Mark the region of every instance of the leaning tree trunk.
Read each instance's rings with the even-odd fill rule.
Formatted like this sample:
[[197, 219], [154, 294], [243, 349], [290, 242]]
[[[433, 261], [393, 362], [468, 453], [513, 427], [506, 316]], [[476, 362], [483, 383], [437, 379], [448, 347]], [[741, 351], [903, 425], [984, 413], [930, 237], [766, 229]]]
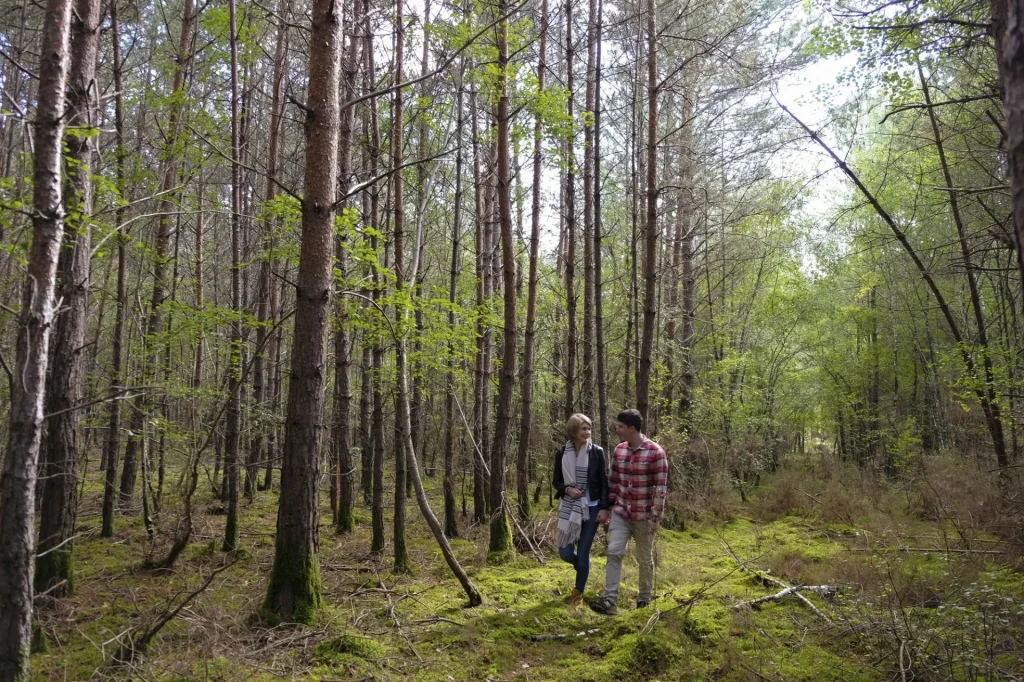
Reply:
[[34, 141], [33, 200], [33, 238], [28, 256], [12, 381], [8, 446], [0, 481], [0, 680], [28, 681], [33, 592], [32, 567], [35, 551], [35, 493], [43, 416], [49, 337], [54, 315], [56, 270], [64, 228], [61, 180], [61, 161], [71, 8], [71, 0], [48, 0], [43, 25]]
[[341, 6], [333, 0], [316, 0], [313, 5], [309, 80], [307, 93], [305, 195], [302, 201], [302, 228], [292, 357], [274, 562], [264, 606], [267, 611], [293, 622], [311, 622], [323, 603], [318, 554], [319, 505], [317, 491], [322, 418], [325, 398], [327, 336], [333, 284], [333, 245], [339, 121], [338, 95], [341, 54]]
[[78, 487], [77, 465], [80, 454], [81, 428], [81, 403], [84, 380], [84, 351], [88, 312], [90, 277], [90, 227], [88, 221], [92, 211], [91, 136], [86, 132], [95, 128], [94, 79], [101, 13], [99, 0], [77, 0], [73, 14], [70, 49], [71, 57], [67, 96], [67, 122], [81, 132], [68, 137], [64, 205], [69, 227], [65, 232], [58, 264], [57, 297], [62, 300], [62, 313], [58, 315], [53, 333], [52, 362], [60, 370], [50, 372], [47, 390], [47, 412], [53, 416], [48, 420], [47, 455], [45, 459], [38, 550], [34, 584], [37, 593], [49, 590], [51, 596], [60, 597], [73, 592], [72, 540], [77, 516]]
[[964, 222], [959, 205], [958, 193], [954, 188], [950, 167], [945, 151], [935, 109], [932, 105], [930, 91], [922, 69], [918, 64], [918, 69], [936, 148], [950, 200], [951, 212], [957, 231], [963, 265], [968, 283], [972, 310], [974, 314], [982, 360], [984, 391], [984, 398], [980, 402], [992, 438], [998, 466], [1002, 468], [1009, 466], [1009, 460], [1006, 449], [999, 398], [996, 394], [994, 371], [991, 354], [989, 348], [987, 325], [977, 277], [972, 261], [971, 251]]

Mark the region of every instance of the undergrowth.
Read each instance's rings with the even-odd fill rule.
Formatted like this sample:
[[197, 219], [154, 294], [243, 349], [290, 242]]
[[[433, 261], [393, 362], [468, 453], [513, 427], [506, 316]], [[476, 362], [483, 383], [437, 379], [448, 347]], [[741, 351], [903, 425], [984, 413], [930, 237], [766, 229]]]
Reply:
[[[170, 575], [146, 569], [145, 557], [160, 554], [169, 538], [150, 539], [135, 518], [119, 517], [114, 539], [99, 539], [97, 481], [88, 481], [75, 551], [77, 594], [61, 601], [39, 600], [39, 624], [50, 645], [31, 659], [36, 679], [403, 680], [733, 680], [988, 680], [1024, 678], [1024, 582], [1011, 520], [991, 510], [1008, 492], [984, 489], [986, 477], [951, 474], [937, 467], [894, 484], [839, 464], [804, 461], [762, 479], [743, 504], [722, 478], [710, 477], [678, 513], [679, 523], [657, 534], [656, 602], [636, 610], [636, 562], [627, 560], [618, 617], [606, 618], [565, 604], [572, 587], [572, 569], [558, 559], [550, 541], [552, 510], [542, 503], [528, 531], [544, 562], [527, 552], [488, 558], [487, 529], [462, 524], [452, 546], [484, 597], [484, 605], [470, 610], [423, 521], [411, 512], [408, 540], [414, 572], [392, 575], [390, 558], [370, 556], [369, 511], [357, 507], [355, 534], [336, 536], [323, 509], [320, 554], [324, 606], [313, 625], [269, 625], [258, 617], [273, 559], [277, 492], [263, 493], [242, 511], [236, 564], [221, 575], [159, 634], [142, 662], [115, 670], [103, 665], [118, 647], [139, 634], [225, 562], [217, 541], [225, 520], [209, 496], [201, 501], [192, 543]], [[831, 597], [805, 591], [816, 612], [793, 596], [737, 609], [736, 605], [780, 592], [780, 585], [833, 586]], [[604, 539], [596, 542], [588, 598], [596, 597], [604, 583]]]

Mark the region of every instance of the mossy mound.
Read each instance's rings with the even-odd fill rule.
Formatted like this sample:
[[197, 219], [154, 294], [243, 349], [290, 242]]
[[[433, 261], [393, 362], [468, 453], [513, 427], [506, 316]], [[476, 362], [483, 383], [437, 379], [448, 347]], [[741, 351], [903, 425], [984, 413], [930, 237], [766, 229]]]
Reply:
[[624, 636], [616, 641], [606, 659], [611, 671], [617, 678], [648, 679], [663, 675], [675, 665], [686, 657], [685, 651], [671, 642], [661, 634], [636, 634]]
[[316, 645], [314, 656], [317, 661], [324, 663], [335, 661], [339, 656], [351, 656], [371, 661], [386, 656], [389, 651], [387, 647], [376, 640], [353, 633], [345, 633]]

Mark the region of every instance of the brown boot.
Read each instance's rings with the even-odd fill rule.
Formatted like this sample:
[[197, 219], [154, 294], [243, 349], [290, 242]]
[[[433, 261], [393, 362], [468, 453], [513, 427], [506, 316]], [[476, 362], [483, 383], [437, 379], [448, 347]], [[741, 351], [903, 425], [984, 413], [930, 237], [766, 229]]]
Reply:
[[577, 608], [582, 607], [583, 603], [584, 603], [582, 594], [579, 590], [574, 588], [572, 592], [568, 601], [568, 605], [573, 608]]

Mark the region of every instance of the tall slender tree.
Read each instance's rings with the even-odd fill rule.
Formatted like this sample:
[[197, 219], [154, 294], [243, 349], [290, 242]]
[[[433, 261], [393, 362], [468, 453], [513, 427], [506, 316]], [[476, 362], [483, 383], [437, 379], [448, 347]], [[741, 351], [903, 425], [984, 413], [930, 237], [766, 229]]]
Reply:
[[[519, 518], [524, 522], [530, 518], [529, 485], [529, 462], [534, 402], [534, 361], [536, 346], [536, 322], [539, 273], [539, 259], [541, 212], [541, 186], [543, 166], [543, 126], [539, 113], [534, 120], [534, 141], [531, 230], [529, 260], [527, 306], [524, 336], [523, 362], [521, 370], [521, 402], [520, 431], [517, 456], [517, 488]], [[537, 72], [537, 88], [540, 93], [545, 91], [548, 27], [548, 0], [542, 0], [539, 30], [539, 46]]]
[[7, 452], [0, 477], [0, 680], [28, 681], [33, 596], [32, 569], [35, 552], [35, 495], [48, 361], [47, 350], [54, 316], [56, 271], [64, 229], [61, 178], [62, 143], [65, 121], [65, 86], [68, 72], [71, 0], [48, 0], [44, 14], [34, 135], [33, 202], [33, 236], [28, 258], [11, 388], [11, 407]]
[[35, 589], [59, 597], [74, 591], [72, 552], [78, 504], [78, 463], [81, 456], [81, 404], [85, 379], [85, 338], [89, 310], [92, 192], [92, 133], [96, 125], [95, 70], [101, 18], [100, 0], [77, 0], [72, 15], [70, 46], [71, 58], [67, 89], [67, 155], [63, 195], [66, 225], [58, 265], [57, 296], [61, 299], [63, 312], [56, 317], [52, 341], [52, 363], [61, 370], [50, 372], [47, 386], [48, 428], [43, 484], [38, 548], [40, 553], [35, 569]]
[[497, 44], [497, 65], [495, 121], [497, 126], [497, 198], [501, 248], [504, 305], [503, 316], [504, 320], [502, 362], [496, 406], [496, 423], [490, 465], [490, 490], [491, 520], [489, 549], [493, 552], [507, 551], [512, 545], [511, 531], [504, 502], [513, 392], [515, 380], [517, 333], [516, 267], [514, 249], [511, 204], [510, 135], [509, 94], [508, 7], [507, 0], [497, 0], [495, 13], [501, 18], [496, 28]]
[[657, 153], [658, 113], [657, 27], [656, 0], [647, 0], [647, 91], [648, 103], [647, 114], [646, 213], [644, 229], [644, 257], [643, 261], [644, 291], [643, 326], [637, 385], [637, 408], [646, 420], [650, 420], [650, 386], [652, 369], [657, 292], [658, 252], [657, 248], [658, 226], [658, 185], [657, 180], [658, 158]]
[[317, 490], [321, 430], [326, 384], [326, 345], [334, 277], [332, 269], [339, 123], [339, 90], [342, 40], [342, 7], [333, 0], [315, 0], [313, 6], [305, 125], [306, 137], [305, 194], [302, 200], [302, 226], [291, 371], [285, 428], [284, 455], [274, 561], [264, 608], [280, 618], [298, 622], [310, 622], [322, 606], [322, 589], [319, 564], [319, 510]]

